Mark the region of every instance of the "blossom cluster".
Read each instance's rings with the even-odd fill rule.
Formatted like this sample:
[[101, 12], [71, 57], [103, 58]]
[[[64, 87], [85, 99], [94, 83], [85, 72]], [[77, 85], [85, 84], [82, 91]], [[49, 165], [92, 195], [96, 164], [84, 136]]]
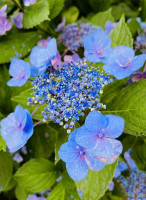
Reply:
[[86, 177], [88, 173], [88, 167], [93, 171], [98, 171], [105, 167], [108, 164], [114, 163], [117, 158], [118, 158], [122, 151], [122, 146], [121, 142], [115, 139], [121, 135], [124, 129], [124, 122], [123, 118], [115, 115], [104, 115], [99, 112], [95, 110], [90, 112], [86, 118], [85, 124], [71, 133], [68, 138], [68, 142], [64, 143], [61, 147], [59, 151], [59, 155], [62, 160], [66, 163], [66, 168], [71, 178], [76, 181], [79, 181]]
[[32, 83], [34, 91], [33, 95], [36, 97], [28, 97], [29, 104], [45, 104], [47, 105], [42, 113], [44, 120], [50, 119], [57, 123], [61, 125], [65, 124], [63, 128], [72, 128], [76, 121], [79, 120], [79, 116], [84, 116], [84, 110], [93, 108], [98, 109], [102, 107], [105, 108], [103, 104], [99, 103], [99, 95], [102, 90], [104, 85], [110, 82], [109, 77], [104, 75], [104, 73], [100, 73], [92, 67], [90, 70], [84, 61], [81, 61], [77, 63], [72, 62], [65, 64], [58, 70], [51, 73], [45, 73], [41, 76], [37, 77]]
[[135, 49], [135, 50], [139, 50], [141, 53], [146, 54], [146, 28], [145, 28], [143, 33], [141, 34], [139, 30], [138, 32], [138, 36], [136, 37], [136, 41], [134, 43], [135, 47], [134, 45]]

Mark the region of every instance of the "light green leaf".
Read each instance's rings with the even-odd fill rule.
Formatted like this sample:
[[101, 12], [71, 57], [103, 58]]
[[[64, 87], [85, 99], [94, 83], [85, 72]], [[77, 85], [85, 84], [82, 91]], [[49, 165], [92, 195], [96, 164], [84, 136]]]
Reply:
[[[18, 104], [24, 108], [28, 109], [30, 112], [31, 114], [33, 111], [37, 106], [38, 105], [32, 105], [28, 106], [27, 103], [28, 102], [27, 99], [28, 97], [32, 97], [33, 89], [31, 88], [28, 89], [22, 92], [17, 96], [12, 97], [11, 100], [18, 103]], [[37, 110], [33, 116], [33, 118], [37, 120], [41, 120], [43, 119], [43, 115], [40, 113], [45, 109], [43, 108], [47, 106], [45, 105], [41, 105]]]
[[51, 193], [52, 194], [48, 196], [47, 199], [48, 200], [65, 200], [65, 189], [61, 181], [58, 185], [57, 183], [57, 185], [53, 190]]
[[[56, 1], [53, 0], [47, 0], [50, 2], [51, 1], [52, 10], [51, 8], [49, 17], [52, 19], [54, 18], [60, 13], [64, 6], [64, 1], [66, 0], [55, 0]], [[54, 1], [54, 3], [52, 2]], [[52, 5], [53, 3], [53, 7]]]
[[55, 171], [55, 167], [53, 163], [52, 163], [48, 160], [42, 158], [40, 159], [35, 159], [31, 160], [26, 163], [21, 167], [19, 169], [14, 176], [19, 185], [25, 190], [29, 192], [35, 193], [44, 191], [45, 190], [52, 186], [55, 182], [57, 177], [57, 175]]
[[0, 151], [0, 186], [3, 187], [4, 191], [6, 189], [12, 176], [13, 167], [13, 163], [12, 158], [9, 152], [6, 152]]
[[114, 163], [110, 165], [107, 165], [101, 170], [97, 172], [96, 172], [89, 170], [88, 175], [88, 176], [81, 181], [77, 182], [76, 183], [78, 189], [80, 189], [83, 195], [84, 200], [97, 200], [101, 198], [104, 194], [108, 187], [111, 180], [112, 180], [117, 164], [117, 162]]
[[17, 185], [15, 189], [15, 194], [17, 199], [20, 200], [26, 200], [29, 194], [29, 192], [25, 191], [23, 188], [18, 185]]
[[133, 47], [133, 40], [132, 35], [126, 23], [125, 24], [125, 19], [124, 15], [123, 15], [120, 20], [117, 26], [111, 31], [109, 35], [111, 39], [112, 44], [111, 45], [114, 49], [117, 46], [121, 45], [130, 46], [128, 47]]
[[7, 63], [9, 63], [11, 58], [16, 57], [16, 53], [21, 58], [29, 54], [30, 50], [35, 46], [38, 40], [39, 35], [38, 34], [36, 31], [26, 31], [28, 32], [23, 31], [13, 28], [8, 34], [1, 37], [0, 38], [0, 64]]
[[79, 11], [77, 7], [75, 6], [70, 7], [68, 10], [67, 10], [63, 12], [63, 16], [65, 17], [67, 25], [68, 24], [72, 24], [70, 23], [76, 22], [77, 19], [79, 15]]
[[49, 7], [48, 0], [37, 0], [35, 4], [28, 6], [30, 7], [25, 7], [24, 10], [24, 14], [22, 23], [23, 23], [24, 28], [28, 29], [38, 25], [45, 20], [49, 19], [48, 18], [49, 12]]
[[113, 84], [109, 84], [109, 86], [102, 92], [104, 92], [104, 96], [102, 96], [101, 101], [102, 103], [106, 104], [107, 108], [104, 112], [103, 110], [102, 113], [106, 114], [108, 113], [118, 115], [124, 118], [125, 122], [125, 133], [131, 134], [137, 136], [146, 136], [146, 95], [145, 90], [146, 84], [146, 80], [141, 80], [141, 81], [133, 83], [130, 85], [126, 87], [119, 89], [115, 96], [110, 100], [108, 100], [108, 98], [113, 90], [112, 85], [113, 87]]
[[103, 28], [105, 27], [106, 20], [107, 22], [108, 20], [114, 22], [114, 19], [111, 13], [111, 9], [108, 10], [103, 12], [100, 12], [93, 16], [90, 21], [93, 25], [99, 26]]

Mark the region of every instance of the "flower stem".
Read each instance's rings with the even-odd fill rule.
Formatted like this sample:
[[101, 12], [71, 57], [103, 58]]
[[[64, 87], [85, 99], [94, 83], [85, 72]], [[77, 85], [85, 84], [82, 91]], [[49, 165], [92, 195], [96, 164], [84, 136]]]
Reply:
[[12, 0], [15, 5], [22, 11], [23, 11], [23, 9], [20, 3], [19, 3], [14, 0]]
[[31, 115], [32, 117], [34, 114], [40, 106], [40, 104], [38, 104], [38, 105], [34, 110]]
[[92, 61], [88, 66], [88, 67], [92, 65], [93, 63]]
[[34, 127], [41, 123], [43, 120], [40, 120], [40, 121], [33, 125], [33, 127]]
[[62, 55], [63, 58], [64, 56], [68, 51], [68, 49], [66, 49]]

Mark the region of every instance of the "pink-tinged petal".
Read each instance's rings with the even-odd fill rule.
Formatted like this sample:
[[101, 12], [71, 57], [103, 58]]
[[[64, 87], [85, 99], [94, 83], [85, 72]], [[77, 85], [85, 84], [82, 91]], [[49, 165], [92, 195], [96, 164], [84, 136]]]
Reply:
[[85, 127], [90, 131], [96, 132], [100, 131], [106, 127], [107, 125], [107, 119], [104, 115], [99, 112], [95, 110], [94, 110], [90, 112], [86, 118], [85, 123]]
[[106, 164], [109, 164], [114, 163], [119, 156], [122, 152], [123, 147], [122, 146], [121, 142], [117, 140], [113, 139], [105, 138], [104, 137], [99, 139], [98, 140], [95, 147], [93, 148], [95, 149], [94, 156], [98, 159]]
[[124, 124], [124, 119], [121, 117], [114, 115], [105, 115], [108, 121], [108, 123], [106, 127], [103, 131], [105, 137], [114, 138], [116, 138], [120, 136], [124, 130], [124, 126], [125, 122]]
[[66, 163], [66, 168], [69, 175], [74, 181], [79, 181], [86, 177], [88, 173], [88, 164], [87, 166], [85, 159], [83, 157], [79, 157], [71, 163]]
[[78, 128], [76, 132], [76, 143], [85, 148], [91, 148], [95, 146], [98, 138], [97, 135], [98, 132], [96, 131], [97, 132], [92, 132], [88, 130], [85, 126], [81, 126], [83, 127]]

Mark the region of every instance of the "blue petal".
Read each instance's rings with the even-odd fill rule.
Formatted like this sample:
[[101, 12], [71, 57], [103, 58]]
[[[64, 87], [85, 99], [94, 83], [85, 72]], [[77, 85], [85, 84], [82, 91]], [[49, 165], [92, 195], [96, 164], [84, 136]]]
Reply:
[[35, 77], [39, 75], [39, 68], [31, 66], [31, 77]]
[[35, 46], [32, 50], [30, 54], [30, 61], [32, 65], [39, 68], [40, 67], [44, 65], [46, 65], [46, 63], [48, 60], [48, 53], [46, 48], [42, 47]]
[[103, 138], [97, 140], [96, 146], [93, 148], [95, 149], [94, 156], [101, 161], [107, 164], [110, 164], [115, 162], [115, 161], [119, 156], [122, 152], [122, 145], [120, 141], [114, 139], [110, 139], [106, 138], [103, 137]]
[[57, 47], [56, 40], [57, 39], [53, 38], [48, 42], [47, 48], [48, 56], [50, 60], [56, 57], [57, 51]]
[[83, 126], [79, 128], [78, 128], [76, 132], [76, 143], [85, 148], [90, 148], [94, 147], [97, 141], [97, 136], [98, 132], [96, 131], [97, 132], [92, 132], [85, 128], [87, 127]]
[[124, 157], [128, 164], [131, 169], [137, 168], [135, 161], [131, 158], [130, 151], [124, 153]]
[[104, 115], [99, 112], [95, 110], [94, 110], [90, 112], [86, 118], [85, 123], [85, 127], [90, 131], [96, 132], [100, 131], [107, 126], [107, 119]]
[[98, 159], [97, 160], [95, 156], [94, 158], [94, 153], [95, 149], [93, 147], [92, 149], [88, 149], [86, 150], [85, 159], [88, 166], [92, 171], [99, 171], [105, 167], [106, 165], [106, 164]]
[[88, 173], [88, 167], [86, 163], [84, 158], [81, 158], [79, 157], [71, 163], [66, 163], [66, 168], [70, 177], [75, 181], [79, 181], [86, 177]]
[[117, 167], [114, 174], [114, 178], [116, 178], [120, 176], [121, 174], [121, 172], [119, 168], [118, 169], [118, 165]]
[[119, 161], [118, 168], [121, 170], [119, 171], [124, 171], [128, 169], [128, 168], [127, 164], [123, 161], [121, 161], [120, 163]]
[[131, 63], [129, 64], [128, 68], [129, 68], [133, 71], [135, 71], [141, 68], [144, 64], [146, 60], [146, 54], [142, 54], [142, 55], [135, 56]]
[[22, 60], [17, 58], [13, 58], [10, 65], [9, 72], [11, 76], [16, 77], [20, 75], [18, 74], [24, 73], [26, 62]]
[[89, 61], [97, 63], [101, 61], [99, 57], [96, 57], [98, 56], [94, 53], [87, 53], [87, 55], [86, 56]]
[[70, 142], [75, 142], [75, 140], [76, 134], [78, 129], [75, 130], [69, 135], [68, 140]]
[[17, 105], [14, 112], [15, 118], [17, 121], [23, 125], [23, 129], [26, 123], [27, 118], [27, 114], [25, 110], [19, 105]]
[[106, 127], [105, 126], [103, 133], [104, 131], [104, 136], [107, 137], [112, 138], [116, 138], [118, 137], [123, 133], [124, 129], [124, 119], [121, 117], [114, 115], [105, 115], [108, 121], [108, 123]]
[[79, 155], [80, 155], [79, 153], [79, 149], [77, 148], [77, 144], [74, 142], [67, 142], [65, 143], [61, 146], [59, 151], [58, 154], [59, 156], [64, 162], [71, 163], [75, 160], [76, 160]]
[[27, 114], [26, 124], [25, 125], [23, 131], [26, 135], [27, 133], [27, 137], [30, 138], [32, 136], [33, 132], [33, 121], [31, 116], [28, 110], [26, 109], [24, 109]]

